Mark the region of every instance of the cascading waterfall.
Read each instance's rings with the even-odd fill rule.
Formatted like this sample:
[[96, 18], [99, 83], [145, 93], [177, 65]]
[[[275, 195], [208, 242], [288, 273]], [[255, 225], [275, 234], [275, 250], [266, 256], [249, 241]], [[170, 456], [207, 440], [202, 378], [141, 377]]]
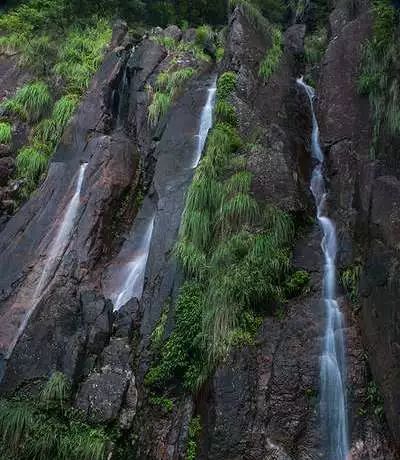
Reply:
[[154, 214], [147, 223], [147, 227], [140, 242], [137, 250], [130, 261], [125, 268], [125, 280], [120, 289], [111, 296], [112, 301], [114, 306], [114, 310], [118, 310], [130, 300], [135, 297], [140, 299], [142, 295], [144, 286], [145, 271], [150, 248], [151, 239], [153, 234], [154, 222]]
[[39, 299], [47, 285], [49, 280], [57, 267], [60, 258], [63, 254], [69, 242], [74, 226], [79, 207], [81, 190], [87, 163], [83, 163], [80, 167], [74, 194], [67, 207], [62, 221], [55, 238], [52, 242], [41, 275], [33, 296], [34, 300]]
[[193, 168], [197, 167], [200, 161], [202, 153], [203, 152], [208, 133], [212, 126], [213, 120], [213, 113], [215, 102], [217, 77], [214, 77], [211, 85], [208, 90], [208, 94], [206, 103], [203, 109], [201, 114], [199, 132], [197, 136], [198, 141], [194, 159], [193, 164]]
[[312, 173], [311, 188], [315, 201], [317, 210], [317, 216], [323, 235], [321, 246], [325, 260], [323, 286], [323, 291], [326, 316], [326, 325], [321, 362], [321, 386], [320, 407], [323, 426], [323, 437], [326, 450], [326, 460], [346, 460], [349, 453], [345, 380], [345, 357], [343, 328], [344, 324], [343, 315], [339, 308], [336, 296], [336, 267], [337, 245], [336, 230], [333, 221], [326, 216], [326, 206], [327, 194], [323, 172], [324, 157], [319, 142], [319, 128], [314, 109], [314, 100], [315, 94], [313, 88], [305, 84], [302, 77], [296, 81], [305, 91], [309, 99], [312, 113], [312, 138], [311, 147], [312, 155], [316, 163]]

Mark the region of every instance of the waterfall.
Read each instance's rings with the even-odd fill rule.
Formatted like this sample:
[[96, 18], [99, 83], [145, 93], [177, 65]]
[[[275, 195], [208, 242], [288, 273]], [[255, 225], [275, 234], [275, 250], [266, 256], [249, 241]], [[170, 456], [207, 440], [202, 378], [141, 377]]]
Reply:
[[312, 173], [311, 184], [311, 190], [314, 197], [317, 210], [317, 216], [323, 235], [321, 246], [325, 260], [323, 282], [323, 293], [326, 317], [326, 322], [321, 361], [320, 377], [321, 381], [320, 408], [323, 427], [323, 437], [325, 444], [327, 460], [346, 460], [349, 453], [345, 380], [345, 357], [343, 328], [345, 323], [336, 298], [336, 266], [337, 246], [336, 229], [334, 223], [326, 214], [326, 204], [327, 194], [323, 169], [324, 158], [319, 141], [319, 128], [314, 109], [314, 100], [315, 94], [313, 88], [305, 84], [302, 77], [296, 81], [305, 91], [309, 99], [312, 113], [312, 134], [311, 145], [312, 155], [316, 163]]
[[59, 227], [55, 238], [51, 243], [42, 273], [33, 296], [34, 300], [38, 300], [46, 287], [49, 280], [57, 267], [59, 261], [68, 245], [74, 226], [80, 202], [80, 195], [87, 163], [83, 163], [80, 167], [78, 177], [76, 182], [74, 194], [67, 207], [62, 221]]
[[[143, 206], [134, 224], [135, 229], [132, 236], [128, 239], [117, 259], [116, 269], [111, 268], [109, 277], [106, 276], [104, 282], [105, 295], [110, 297], [113, 303], [116, 312], [131, 299], [135, 297], [139, 299], [142, 297], [145, 279], [145, 274], [154, 227], [155, 217], [154, 210], [150, 214], [149, 210], [143, 212], [145, 206]], [[200, 160], [204, 148], [208, 133], [212, 125], [213, 112], [216, 92], [216, 84], [217, 78], [213, 77], [211, 85], [208, 89], [206, 102], [201, 112], [199, 129], [196, 137], [197, 141], [195, 153], [195, 157], [192, 164], [192, 168], [196, 168]], [[145, 202], [148, 207], [151, 200], [146, 198]]]
[[192, 167], [195, 168], [198, 166], [204, 148], [208, 133], [212, 126], [213, 118], [213, 111], [215, 103], [217, 77], [214, 77], [211, 85], [208, 90], [208, 94], [206, 103], [202, 111], [200, 119], [200, 123], [199, 132], [197, 136], [197, 146], [193, 163]]
[[145, 231], [136, 251], [135, 251], [131, 260], [124, 269], [124, 281], [121, 287], [115, 293], [111, 295], [111, 299], [114, 305], [114, 310], [118, 310], [130, 300], [135, 297], [139, 300], [142, 296], [144, 285], [145, 271], [150, 248], [151, 239], [153, 234], [154, 222], [154, 215], [150, 217], [147, 223]]

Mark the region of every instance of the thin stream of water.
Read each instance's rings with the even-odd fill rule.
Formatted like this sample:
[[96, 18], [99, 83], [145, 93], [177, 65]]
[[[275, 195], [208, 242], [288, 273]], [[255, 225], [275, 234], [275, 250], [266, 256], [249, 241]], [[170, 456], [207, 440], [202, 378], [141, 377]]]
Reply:
[[[114, 291], [111, 295], [111, 299], [114, 305], [114, 310], [118, 310], [130, 300], [135, 297], [139, 299], [142, 297], [145, 279], [145, 274], [154, 227], [155, 214], [149, 217], [146, 224], [142, 239], [135, 250], [129, 263], [127, 263], [123, 269], [123, 281]], [[196, 136], [197, 142], [192, 168], [196, 168], [200, 160], [206, 141], [208, 133], [212, 125], [216, 91], [216, 84], [217, 78], [213, 77], [211, 85], [208, 89], [207, 100], [201, 112], [199, 130]]]
[[326, 460], [346, 460], [349, 452], [348, 437], [347, 406], [346, 400], [345, 377], [346, 373], [344, 336], [343, 332], [344, 324], [344, 318], [337, 301], [336, 292], [336, 270], [337, 240], [335, 224], [327, 215], [326, 204], [327, 194], [323, 169], [324, 158], [319, 140], [319, 128], [314, 109], [314, 102], [315, 94], [313, 88], [305, 84], [302, 77], [296, 81], [305, 91], [309, 99], [312, 113], [312, 133], [311, 146], [312, 156], [315, 161], [315, 166], [313, 170], [310, 187], [314, 197], [317, 210], [317, 216], [323, 235], [321, 245], [325, 261], [323, 283], [323, 293], [326, 317], [326, 323], [323, 348], [321, 358], [321, 368], [320, 373], [321, 383], [320, 410], [322, 422], [322, 437], [326, 454]]

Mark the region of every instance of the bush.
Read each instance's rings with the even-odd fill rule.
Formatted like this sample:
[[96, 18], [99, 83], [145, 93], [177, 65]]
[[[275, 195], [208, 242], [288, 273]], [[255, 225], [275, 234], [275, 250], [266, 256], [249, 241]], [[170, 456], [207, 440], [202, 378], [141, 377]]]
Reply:
[[6, 122], [0, 122], [0, 144], [7, 144], [11, 142], [12, 136], [12, 128], [10, 123]]
[[186, 460], [195, 460], [198, 455], [198, 448], [199, 438], [201, 430], [201, 424], [200, 415], [192, 418], [189, 425], [188, 438], [186, 454]]

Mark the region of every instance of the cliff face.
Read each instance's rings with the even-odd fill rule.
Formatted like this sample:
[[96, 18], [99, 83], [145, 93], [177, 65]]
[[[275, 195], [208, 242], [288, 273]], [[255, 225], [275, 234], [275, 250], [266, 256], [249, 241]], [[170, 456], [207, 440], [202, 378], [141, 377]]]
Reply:
[[[133, 459], [186, 459], [191, 419], [199, 414], [198, 459], [272, 459], [287, 460], [323, 458], [318, 405], [321, 348], [326, 323], [321, 299], [323, 271], [321, 240], [309, 187], [312, 162], [310, 153], [311, 115], [308, 99], [295, 82], [303, 70], [305, 25], [293, 25], [284, 33], [280, 65], [266, 81], [259, 76], [259, 64], [272, 40], [257, 31], [238, 7], [230, 14], [224, 61], [217, 67], [198, 64], [189, 52], [176, 62], [160, 40], [145, 39], [133, 44], [122, 22], [115, 27], [112, 46], [56, 151], [46, 180], [34, 196], [8, 221], [0, 235], [0, 350], [2, 358], [1, 394], [9, 396], [16, 392], [33, 394], [55, 369], [73, 381], [73, 404], [90, 424], [116, 425], [121, 430]], [[235, 348], [195, 396], [174, 388], [168, 408], [156, 404], [144, 380], [155, 354], [150, 343], [169, 303], [165, 336], [170, 334], [175, 322], [174, 301], [183, 278], [173, 254], [183, 211], [185, 195], [192, 178], [200, 115], [216, 73], [235, 71], [238, 84], [228, 100], [235, 107], [240, 136], [253, 140], [254, 147], [244, 152], [247, 168], [253, 173], [252, 192], [259, 202], [279, 207], [295, 215], [301, 224], [294, 250], [293, 266], [310, 273], [310, 288], [264, 320], [253, 344]], [[362, 42], [371, 35], [371, 18], [364, 5], [351, 17], [339, 5], [330, 16], [330, 41], [321, 66], [317, 91], [317, 110], [329, 184], [329, 215], [337, 222], [339, 241], [339, 270], [360, 262], [363, 268], [360, 282], [361, 314], [357, 313], [343, 292], [339, 300], [346, 317], [347, 385], [352, 460], [396, 459], [395, 443], [400, 441], [397, 420], [400, 409], [399, 326], [396, 271], [399, 262], [397, 226], [400, 185], [397, 171], [389, 161], [370, 161], [368, 152], [372, 134], [368, 101], [356, 92]], [[113, 282], [129, 251], [151, 221], [151, 234], [142, 299], [132, 299], [116, 313], [110, 300]], [[169, 110], [153, 127], [148, 121], [149, 92], [160, 73], [172, 66], [182, 69], [192, 66], [198, 73], [179, 92]], [[77, 191], [82, 166], [84, 172], [73, 229], [61, 251], [52, 256], [58, 230]], [[385, 416], [378, 417], [369, 406], [371, 371], [383, 396]], [[169, 26], [160, 36], [190, 42], [194, 33]], [[12, 90], [13, 81], [0, 80], [1, 91]], [[36, 296], [44, 272], [47, 286]]]

